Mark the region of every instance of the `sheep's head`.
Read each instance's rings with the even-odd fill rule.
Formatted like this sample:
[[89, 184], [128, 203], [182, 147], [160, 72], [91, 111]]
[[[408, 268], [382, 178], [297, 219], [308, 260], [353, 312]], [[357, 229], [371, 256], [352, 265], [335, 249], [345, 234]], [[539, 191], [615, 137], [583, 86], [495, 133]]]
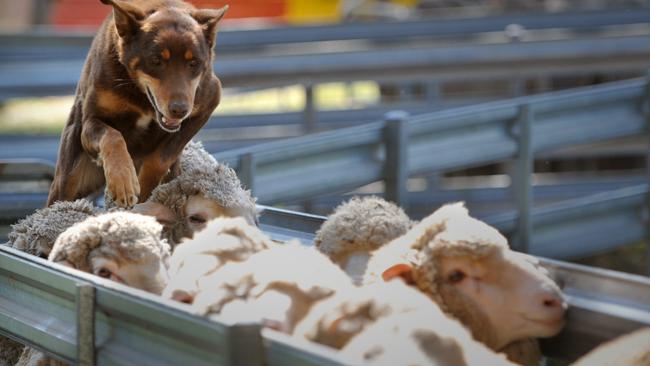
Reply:
[[57, 237], [68, 228], [76, 223], [80, 222], [88, 217], [96, 214], [96, 209], [90, 201], [84, 199], [80, 199], [75, 201], [60, 201], [53, 204], [52, 206], [41, 209], [21, 220], [12, 226], [12, 230], [8, 236], [8, 245], [18, 250], [43, 258], [47, 258]]
[[411, 260], [389, 266], [382, 274], [385, 280], [399, 276], [413, 283], [439, 303], [443, 309], [468, 326], [476, 338], [497, 351], [512, 342], [529, 337], [551, 337], [563, 328], [566, 305], [560, 290], [543, 269], [539, 268], [530, 257], [510, 250], [505, 239], [497, 230], [478, 220], [471, 218], [461, 203], [443, 207], [424, 220], [409, 240], [413, 243]]
[[220, 270], [204, 278], [199, 281], [199, 291], [192, 305], [196, 312], [205, 315], [218, 314], [225, 318], [236, 321], [257, 321], [267, 327], [291, 334], [296, 324], [307, 315], [308, 311], [315, 303], [332, 295], [337, 289], [351, 287], [350, 279], [325, 256], [310, 248], [304, 248], [297, 244], [287, 244], [257, 253], [244, 262], [236, 263], [229, 263]]
[[210, 222], [204, 230], [196, 234], [193, 239], [185, 241], [176, 247], [170, 261], [170, 266], [169, 270], [170, 280], [163, 293], [164, 297], [187, 303], [192, 303], [198, 290], [198, 283], [200, 279], [218, 270], [226, 263], [244, 261], [257, 252], [269, 248], [272, 244], [271, 240], [256, 227], [250, 225], [242, 218], [220, 218]]
[[210, 170], [193, 170], [183, 171], [180, 175], [169, 182], [161, 185], [156, 188], [147, 202], [136, 205], [132, 211], [156, 217], [159, 222], [164, 225], [165, 236], [174, 244], [178, 244], [183, 238], [191, 238], [194, 233], [205, 228], [207, 222], [218, 217], [242, 217], [251, 225], [257, 225], [257, 213], [255, 203], [255, 199], [251, 197], [250, 192], [243, 189], [234, 171], [229, 167], [216, 163]]
[[114, 212], [87, 219], [71, 227], [59, 236], [54, 245], [49, 257], [51, 261], [153, 293], [160, 294], [167, 281], [167, 263], [169, 259], [170, 248], [164, 239], [160, 239], [163, 227], [152, 218], [127, 212]]
[[356, 282], [360, 282], [371, 252], [394, 239], [406, 233], [411, 226], [411, 221], [401, 208], [378, 197], [371, 197], [361, 198], [356, 197], [338, 206], [323, 224], [317, 232], [314, 241], [314, 246], [343, 268]]

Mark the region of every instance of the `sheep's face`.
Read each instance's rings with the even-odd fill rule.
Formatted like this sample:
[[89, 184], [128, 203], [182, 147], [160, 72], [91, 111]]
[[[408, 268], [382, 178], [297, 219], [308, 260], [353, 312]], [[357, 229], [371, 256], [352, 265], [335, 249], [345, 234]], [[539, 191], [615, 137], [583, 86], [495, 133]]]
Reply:
[[154, 255], [147, 255], [138, 262], [120, 261], [98, 256], [91, 258], [91, 267], [92, 273], [98, 276], [152, 293], [160, 294], [168, 281], [168, 275], [165, 261], [159, 257]]
[[243, 217], [249, 225], [257, 226], [256, 218], [241, 210], [226, 208], [222, 206], [212, 199], [207, 198], [200, 194], [186, 196], [185, 203], [180, 212], [176, 212], [162, 204], [157, 202], [147, 202], [137, 205], [133, 208], [133, 212], [155, 217], [164, 228], [164, 236], [172, 243], [179, 243], [185, 238], [192, 238], [195, 233], [204, 229], [209, 221], [221, 217]]
[[481, 316], [465, 314], [468, 310], [481, 312], [492, 328], [490, 346], [499, 349], [516, 340], [531, 337], [549, 337], [558, 333], [564, 325], [564, 317], [567, 306], [557, 285], [533, 261], [525, 260], [522, 255], [513, 251], [496, 247], [482, 256], [476, 256], [471, 253], [439, 256], [436, 282], [443, 301], [450, 312], [471, 328], [477, 338], [482, 338], [475, 333], [484, 332], [484, 325], [470, 324]]

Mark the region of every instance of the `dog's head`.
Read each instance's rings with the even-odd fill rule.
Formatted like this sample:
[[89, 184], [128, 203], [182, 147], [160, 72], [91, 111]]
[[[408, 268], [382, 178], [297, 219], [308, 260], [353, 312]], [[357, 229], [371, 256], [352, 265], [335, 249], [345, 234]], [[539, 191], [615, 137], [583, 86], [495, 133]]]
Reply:
[[120, 61], [126, 68], [139, 87], [147, 96], [155, 111], [156, 119], [160, 127], [167, 132], [175, 132], [179, 130], [183, 121], [189, 117], [195, 108], [195, 96], [203, 75], [212, 72], [212, 50], [216, 39], [217, 25], [227, 10], [227, 6], [220, 9], [195, 9], [189, 6], [181, 7], [157, 6], [140, 4], [122, 0], [100, 0], [106, 4], [112, 5], [115, 28], [119, 37], [117, 48]]

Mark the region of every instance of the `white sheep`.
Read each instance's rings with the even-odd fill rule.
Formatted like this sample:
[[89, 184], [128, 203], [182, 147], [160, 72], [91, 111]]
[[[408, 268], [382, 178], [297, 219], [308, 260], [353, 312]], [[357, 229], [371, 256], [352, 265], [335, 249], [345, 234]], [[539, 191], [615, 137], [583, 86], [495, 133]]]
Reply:
[[334, 294], [337, 290], [349, 289], [353, 286], [348, 276], [325, 256], [312, 248], [303, 247], [296, 243], [289, 243], [258, 252], [243, 262], [230, 262], [219, 270], [199, 280], [198, 292], [192, 304], [192, 308], [196, 313], [206, 316], [218, 314], [223, 318], [238, 322], [253, 321], [259, 322], [267, 327], [291, 334], [295, 326], [307, 313], [314, 304]]
[[650, 327], [645, 327], [600, 345], [595, 349], [575, 362], [570, 366], [646, 366], [650, 365]]
[[257, 225], [257, 212], [255, 200], [248, 191], [243, 188], [234, 170], [225, 165], [218, 163], [203, 147], [201, 143], [191, 141], [184, 149], [179, 159], [175, 175], [171, 180], [158, 186], [146, 202], [138, 204], [133, 208], [134, 212], [153, 216], [165, 225], [165, 236], [173, 246], [180, 243], [183, 238], [191, 238], [194, 232], [203, 229], [208, 221], [217, 217], [242, 217], [251, 225]]
[[38, 257], [47, 258], [57, 237], [67, 229], [76, 223], [80, 222], [89, 217], [96, 215], [98, 211], [91, 202], [84, 199], [80, 199], [75, 201], [63, 201], [57, 202], [46, 208], [41, 209], [12, 225], [12, 230], [8, 236], [8, 246]]
[[458, 321], [450, 319], [437, 305], [421, 292], [399, 281], [376, 283], [348, 291], [340, 290], [333, 296], [316, 304], [309, 313], [295, 328], [294, 337], [305, 339], [341, 350], [344, 359], [351, 360], [353, 364], [392, 365], [406, 364], [413, 365], [513, 365], [502, 355], [497, 355], [482, 344], [473, 340], [470, 334]]
[[180, 245], [176, 246], [170, 260], [169, 273], [170, 280], [163, 292], [163, 297], [183, 302], [191, 303], [198, 289], [198, 280], [203, 277], [216, 271], [228, 262], [234, 261], [239, 262], [248, 259], [251, 255], [274, 245], [271, 240], [256, 227], [250, 225], [242, 218], [217, 218], [208, 223], [205, 229], [195, 234], [193, 239], [183, 241]]
[[548, 277], [547, 273], [524, 255], [510, 250], [506, 240], [498, 231], [484, 223], [471, 217], [462, 203], [444, 206], [416, 225], [406, 234], [374, 252], [368, 266], [364, 282], [370, 283], [398, 277], [416, 286], [438, 304], [445, 312], [459, 320], [468, 327], [476, 339], [496, 351], [506, 353], [512, 361], [524, 364], [536, 363], [541, 356], [535, 338], [553, 336], [562, 329], [567, 306], [557, 285]]
[[361, 198], [355, 197], [350, 200], [338, 206], [317, 231], [314, 241], [314, 246], [343, 268], [352, 279], [355, 284], [361, 284], [363, 277], [371, 252], [394, 239], [406, 233], [412, 225], [411, 221], [401, 208], [378, 197], [369, 197]]
[[422, 309], [418, 311], [398, 313], [382, 318], [370, 325], [354, 338], [342, 349], [340, 354], [343, 359], [349, 360], [354, 364], [359, 364], [379, 366], [407, 365], [418, 366], [471, 366], [475, 365], [494, 366], [514, 366], [504, 355], [495, 353], [482, 344], [474, 340], [467, 330], [458, 322], [446, 317], [440, 310]]
[[[161, 239], [162, 227], [155, 219], [147, 216], [126, 212], [112, 212], [89, 218], [72, 226], [58, 236], [47, 260], [153, 293], [160, 294], [167, 281], [167, 267], [170, 254], [170, 247], [165, 240]], [[25, 348], [17, 364], [34, 366], [41, 365], [58, 365], [56, 361], [29, 347]]]

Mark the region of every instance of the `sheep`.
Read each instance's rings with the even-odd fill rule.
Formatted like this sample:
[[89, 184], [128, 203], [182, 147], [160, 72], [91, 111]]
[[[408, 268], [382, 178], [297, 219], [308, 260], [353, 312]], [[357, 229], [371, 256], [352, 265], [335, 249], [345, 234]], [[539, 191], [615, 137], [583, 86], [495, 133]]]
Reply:
[[[208, 221], [217, 217], [243, 217], [250, 225], [257, 225], [257, 211], [255, 201], [250, 192], [243, 188], [234, 170], [225, 165], [219, 163], [205, 150], [200, 142], [191, 141], [185, 147], [178, 161], [176, 174], [172, 174], [173, 179], [156, 187], [146, 202], [135, 205], [133, 212], [154, 216], [166, 227], [164, 233], [171, 245], [176, 245], [184, 238], [191, 238], [194, 232], [202, 230]], [[110, 200], [107, 196], [107, 206], [111, 206]]]
[[355, 287], [346, 291], [345, 289], [337, 291], [335, 295], [316, 304], [305, 318], [297, 325], [293, 334], [296, 338], [301, 338], [337, 349], [341, 349], [354, 337], [371, 324], [382, 318], [395, 314], [417, 311], [424, 308], [439, 308], [428, 297], [416, 290], [397, 281], [393, 281], [385, 283], [376, 283], [361, 287]]
[[230, 262], [219, 270], [200, 279], [198, 283], [198, 292], [191, 305], [194, 312], [204, 316], [211, 317], [218, 314], [221, 318], [239, 322], [259, 321], [263, 326], [291, 334], [296, 324], [302, 320], [314, 304], [332, 295], [338, 290], [351, 289], [353, 285], [348, 276], [325, 256], [312, 248], [303, 247], [294, 242], [277, 246], [258, 252], [243, 262]]
[[482, 344], [473, 340], [470, 334], [458, 321], [451, 319], [433, 302], [423, 293], [397, 280], [385, 283], [376, 283], [348, 291], [340, 290], [333, 296], [316, 304], [305, 318], [296, 326], [293, 336], [341, 350], [343, 358], [359, 363], [378, 365], [395, 365], [399, 364], [420, 365], [513, 365], [502, 355], [497, 355]]
[[422, 309], [419, 311], [398, 313], [382, 318], [370, 325], [357, 336], [350, 341], [340, 352], [341, 357], [355, 364], [392, 366], [393, 365], [469, 366], [474, 365], [497, 366], [514, 365], [503, 355], [495, 353], [482, 344], [474, 340], [466, 329], [456, 321], [446, 317], [440, 310]]
[[84, 199], [80, 199], [75, 201], [62, 201], [54, 203], [52, 206], [41, 209], [12, 225], [12, 230], [8, 236], [8, 246], [21, 251], [43, 258], [47, 258], [57, 237], [72, 225], [98, 213], [98, 209], [94, 207], [92, 203]]
[[170, 280], [163, 292], [163, 297], [172, 299], [182, 302], [191, 302], [197, 291], [197, 281], [202, 277], [214, 272], [227, 263], [233, 261], [244, 261], [253, 254], [259, 251], [270, 248], [274, 245], [271, 240], [256, 227], [249, 225], [242, 217], [236, 218], [217, 218], [208, 223], [207, 227], [195, 235], [193, 239], [187, 240], [176, 246], [170, 260], [169, 272]]
[[162, 227], [154, 218], [128, 212], [112, 212], [89, 218], [72, 226], [58, 237], [47, 260], [57, 263], [150, 292], [160, 294], [167, 281], [167, 269], [170, 253], [170, 247], [166, 240], [161, 239]]
[[355, 197], [337, 207], [316, 233], [314, 245], [317, 249], [328, 256], [334, 262], [341, 266], [357, 285], [361, 284], [363, 277], [371, 252], [394, 239], [405, 234], [413, 224], [401, 208], [378, 197], [371, 196], [364, 198]]
[[364, 284], [400, 278], [418, 288], [438, 304], [445, 312], [459, 320], [469, 328], [475, 338], [497, 352], [505, 352], [512, 361], [524, 364], [536, 363], [541, 355], [535, 338], [553, 336], [562, 329], [567, 305], [557, 285], [527, 256], [510, 250], [505, 239], [498, 231], [484, 223], [471, 217], [462, 202], [444, 206], [416, 225], [405, 235], [394, 240], [372, 254], [364, 280]]
[[628, 334], [627, 334], [605, 343], [599, 346], [575, 362], [570, 366], [645, 366], [650, 365], [650, 327], [645, 327]]
[[[167, 267], [170, 254], [170, 245], [162, 238], [162, 227], [154, 218], [128, 212], [112, 212], [89, 218], [72, 226], [58, 236], [48, 257], [49, 261], [73, 268], [153, 293], [160, 294], [167, 281]], [[58, 365], [56, 361], [26, 346], [17, 364], [22, 365]]]

